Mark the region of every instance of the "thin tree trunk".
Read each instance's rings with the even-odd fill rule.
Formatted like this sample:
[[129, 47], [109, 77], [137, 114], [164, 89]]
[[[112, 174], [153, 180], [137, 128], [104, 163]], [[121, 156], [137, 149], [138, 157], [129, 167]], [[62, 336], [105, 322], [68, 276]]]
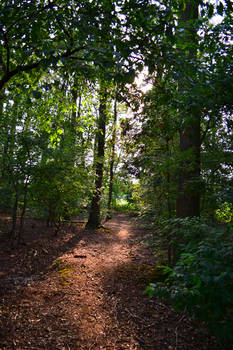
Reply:
[[[77, 91], [74, 86], [71, 92], [72, 94], [72, 99], [75, 106], [72, 110], [71, 123], [71, 129], [70, 127], [71, 135], [71, 145], [69, 146], [73, 147], [76, 143], [78, 137], [81, 141], [81, 155], [80, 153], [82, 167], [85, 168], [85, 157], [84, 142], [83, 131], [77, 131], [77, 127], [80, 122], [81, 111], [82, 99], [82, 92], [80, 87], [79, 92], [79, 94]], [[73, 156], [74, 160], [77, 155], [75, 151], [74, 152]], [[77, 104], [77, 100], [78, 98], [78, 102]]]
[[114, 119], [113, 124], [112, 143], [111, 155], [110, 168], [109, 190], [108, 197], [107, 213], [106, 220], [109, 220], [111, 217], [111, 207], [113, 188], [114, 170], [115, 157], [115, 153], [116, 135], [117, 115], [117, 101], [115, 97], [114, 106]]
[[[180, 147], [181, 159], [183, 159], [180, 165], [179, 172], [178, 195], [176, 205], [177, 217], [187, 217], [200, 216], [200, 140], [200, 111], [190, 110], [185, 122], [185, 127], [180, 133]], [[185, 37], [183, 37], [184, 43], [187, 43], [186, 51], [187, 51], [186, 55], [194, 61], [196, 57], [197, 51], [196, 47], [197, 35], [196, 31], [193, 27], [193, 21], [198, 18], [198, 6], [197, 2], [187, 0], [185, 9], [181, 12], [181, 21], [186, 32]], [[179, 91], [182, 91], [182, 80], [179, 83]], [[191, 160], [187, 154], [191, 150], [192, 158]], [[190, 48], [189, 43], [192, 42], [193, 47]]]
[[[171, 180], [170, 169], [168, 169], [166, 173], [167, 187], [167, 194], [168, 192], [167, 200], [167, 204], [168, 216], [169, 220], [172, 216], [172, 207], [170, 193], [171, 184]], [[169, 144], [169, 139], [166, 139], [166, 148], [167, 156], [170, 157]]]
[[22, 209], [20, 219], [20, 223], [18, 235], [17, 240], [17, 244], [19, 245], [21, 241], [22, 237], [23, 230], [24, 224], [24, 219], [26, 211], [27, 205], [27, 201], [28, 183], [25, 184], [24, 193], [23, 207]]
[[12, 247], [14, 245], [14, 241], [16, 237], [16, 232], [17, 218], [18, 202], [18, 193], [17, 188], [15, 194], [14, 205], [12, 211], [12, 226], [10, 235], [11, 243]]
[[95, 229], [101, 226], [100, 206], [101, 194], [102, 190], [103, 172], [104, 163], [105, 141], [105, 137], [107, 114], [107, 91], [105, 87], [104, 87], [101, 82], [100, 87], [100, 92], [99, 113], [98, 130], [96, 135], [97, 139], [97, 152], [95, 166], [96, 179], [95, 180], [95, 188], [92, 200], [91, 205], [88, 222], [85, 227]]
[[[2, 154], [1, 174], [1, 178], [4, 178], [6, 170], [6, 165], [5, 167], [7, 155], [8, 153], [9, 142], [9, 138], [7, 135], [6, 140], [4, 143]], [[5, 95], [5, 91], [4, 89], [1, 93], [0, 91], [0, 121], [3, 120], [3, 104]], [[3, 124], [4, 125], [3, 123], [1, 126], [1, 128]]]
[[[83, 168], [84, 170], [86, 166], [85, 157], [85, 148], [84, 146], [85, 142], [84, 138], [83, 131], [80, 131], [78, 135], [80, 136], [81, 142], [81, 164]], [[81, 90], [80, 90], [78, 98], [78, 104], [77, 117], [77, 121], [80, 122], [81, 118], [81, 113], [82, 97]]]
[[77, 113], [76, 108], [77, 110], [77, 98], [78, 96], [77, 91], [74, 86], [74, 88], [71, 91], [72, 97], [72, 101], [74, 105], [72, 109], [71, 119], [71, 123], [70, 130], [72, 135], [74, 136], [76, 135]]

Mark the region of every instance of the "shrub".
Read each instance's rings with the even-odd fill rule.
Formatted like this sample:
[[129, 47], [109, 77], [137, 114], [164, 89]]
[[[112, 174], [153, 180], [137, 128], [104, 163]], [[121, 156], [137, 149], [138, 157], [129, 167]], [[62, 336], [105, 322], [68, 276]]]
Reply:
[[165, 283], [160, 283], [150, 284], [147, 288], [145, 292], [152, 296], [156, 296], [171, 300], [172, 304], [177, 311], [186, 309], [192, 318], [205, 321], [210, 333], [217, 335], [221, 341], [233, 341], [233, 335], [232, 331], [233, 327], [233, 231], [231, 226], [220, 231], [209, 227], [208, 237], [194, 244], [182, 247], [182, 251], [178, 261], [171, 271]]
[[198, 242], [205, 237], [206, 237], [210, 229], [210, 224], [208, 224], [206, 220], [195, 217], [190, 218], [189, 217], [185, 218], [179, 218], [165, 219], [160, 222], [156, 234], [151, 235], [144, 243], [150, 246], [156, 250], [156, 252], [160, 251], [163, 257], [166, 253], [168, 258], [164, 258], [160, 263], [164, 264], [168, 263], [169, 266], [174, 265], [177, 259], [183, 251], [185, 249], [190, 249], [194, 246], [196, 246]]
[[233, 221], [233, 204], [228, 202], [224, 202], [219, 209], [216, 210], [216, 218], [218, 222], [228, 223]]

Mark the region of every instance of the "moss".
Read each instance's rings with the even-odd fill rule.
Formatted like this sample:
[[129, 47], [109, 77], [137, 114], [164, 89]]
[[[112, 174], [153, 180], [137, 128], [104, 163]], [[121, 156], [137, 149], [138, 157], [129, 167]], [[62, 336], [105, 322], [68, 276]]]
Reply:
[[74, 268], [73, 266], [68, 264], [65, 261], [58, 259], [54, 262], [53, 266], [57, 273], [61, 279], [61, 284], [64, 286], [68, 285], [70, 281]]

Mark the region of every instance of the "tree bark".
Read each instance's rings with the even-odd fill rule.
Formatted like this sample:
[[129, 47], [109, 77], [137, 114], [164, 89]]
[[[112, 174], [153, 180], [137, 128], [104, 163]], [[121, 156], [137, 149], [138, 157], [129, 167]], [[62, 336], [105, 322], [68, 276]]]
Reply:
[[117, 101], [115, 97], [114, 106], [114, 120], [113, 124], [112, 143], [111, 155], [110, 168], [109, 190], [108, 196], [107, 215], [106, 219], [109, 220], [111, 217], [111, 206], [112, 198], [113, 186], [114, 172], [115, 154], [116, 133], [117, 114]]
[[100, 203], [101, 198], [103, 175], [104, 160], [105, 144], [105, 138], [107, 115], [107, 90], [101, 81], [100, 86], [100, 92], [99, 113], [98, 128], [96, 136], [97, 140], [97, 152], [95, 166], [96, 179], [95, 180], [95, 188], [94, 193], [92, 198], [91, 207], [89, 214], [89, 218], [85, 228], [90, 228], [95, 229], [101, 227]]
[[15, 245], [14, 244], [14, 241], [16, 237], [16, 231], [17, 221], [17, 217], [18, 203], [19, 199], [18, 190], [16, 186], [15, 190], [15, 194], [14, 203], [12, 211], [12, 226], [10, 236], [11, 242], [11, 246]]
[[[177, 217], [187, 217], [200, 216], [200, 114], [199, 110], [191, 110], [190, 107], [189, 114], [185, 116], [185, 127], [180, 132], [180, 152], [182, 160], [180, 164], [179, 172], [178, 195], [176, 205], [176, 209]], [[183, 38], [185, 50], [185, 57], [191, 59], [195, 62], [197, 51], [197, 47], [196, 43], [197, 39], [197, 33], [193, 25], [193, 21], [198, 18], [198, 3], [194, 1], [187, 1], [185, 8], [182, 12], [180, 21], [185, 31]], [[179, 81], [179, 91], [183, 92], [182, 81]], [[193, 68], [186, 72], [189, 73]], [[192, 72], [195, 76], [195, 70]]]

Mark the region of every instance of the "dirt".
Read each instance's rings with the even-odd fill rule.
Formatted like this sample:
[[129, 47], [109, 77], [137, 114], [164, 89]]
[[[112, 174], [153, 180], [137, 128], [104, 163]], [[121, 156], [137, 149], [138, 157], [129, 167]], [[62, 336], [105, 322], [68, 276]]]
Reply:
[[166, 304], [160, 300], [150, 299], [142, 293], [146, 285], [147, 271], [156, 264], [156, 257], [151, 249], [143, 247], [137, 240], [149, 233], [132, 225], [130, 217], [119, 213], [110, 221], [105, 224], [105, 228], [95, 231], [85, 230], [79, 222], [64, 226], [54, 237], [54, 229], [46, 227], [44, 223], [36, 220], [27, 220], [24, 235], [25, 244], [14, 250], [9, 249], [7, 240], [2, 234], [0, 244], [0, 349], [35, 350], [43, 349], [74, 350], [121, 350], [131, 349], [176, 350], [223, 350], [224, 348], [217, 345], [216, 339], [207, 335], [183, 313], [176, 313]]

